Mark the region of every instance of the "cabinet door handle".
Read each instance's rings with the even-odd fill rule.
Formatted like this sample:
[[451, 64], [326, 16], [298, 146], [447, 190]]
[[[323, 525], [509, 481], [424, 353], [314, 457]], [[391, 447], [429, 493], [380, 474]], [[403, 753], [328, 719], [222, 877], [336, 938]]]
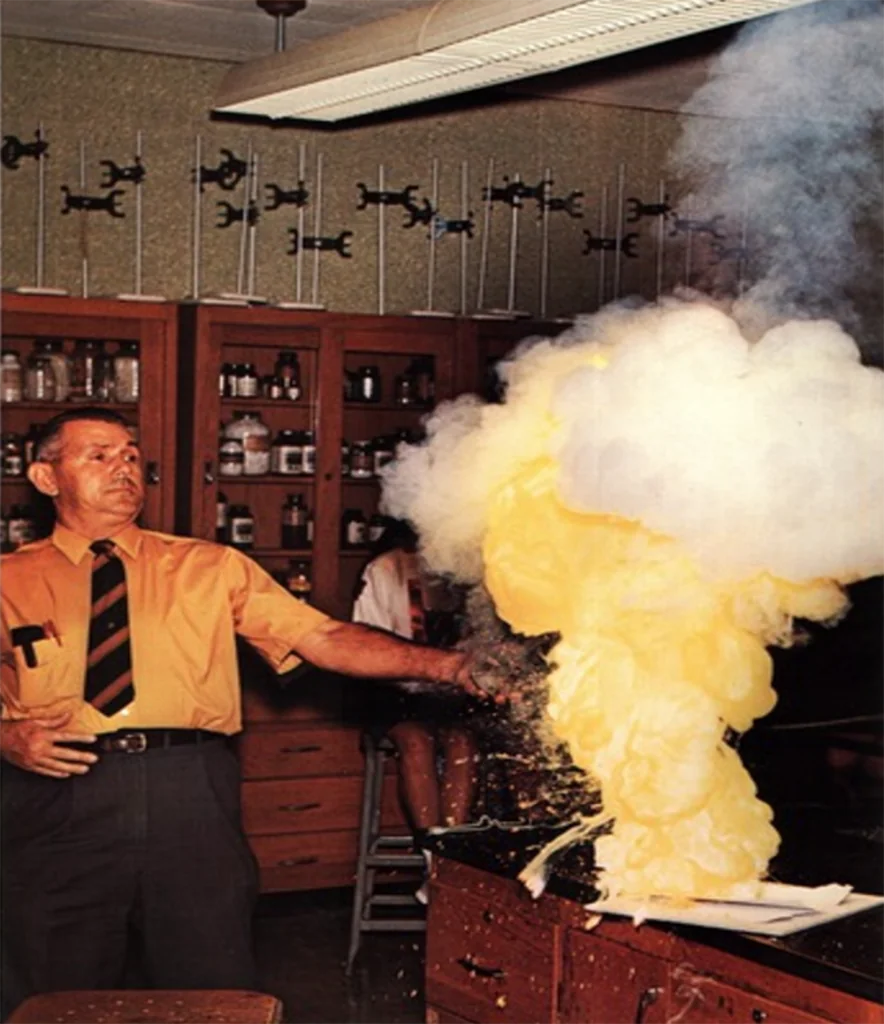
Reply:
[[146, 465], [144, 477], [145, 477], [145, 482], [150, 485], [156, 485], [160, 483], [160, 474], [158, 461], [149, 461]]
[[635, 1024], [643, 1024], [645, 1012], [650, 1006], [654, 1004], [662, 993], [662, 988], [658, 986], [650, 986], [643, 991], [640, 996], [637, 1004], [635, 1018]]
[[469, 955], [459, 958], [456, 962], [472, 974], [482, 977], [498, 979], [502, 979], [506, 976], [506, 972], [500, 967], [486, 967], [481, 965]]
[[307, 802], [309, 803], [295, 804], [291, 804], [281, 805], [279, 808], [280, 811], [289, 812], [299, 812], [321, 808], [321, 802]]
[[317, 856], [304, 856], [306, 857], [294, 858], [287, 858], [279, 861], [277, 866], [283, 867], [298, 866], [304, 866], [317, 863], [319, 859]]
[[309, 753], [321, 751], [322, 747], [318, 745], [303, 745], [301, 746], [286, 746], [280, 748], [280, 753], [291, 754]]
[[207, 460], [204, 464], [204, 471], [203, 482], [206, 484], [213, 484], [215, 481], [215, 476], [213, 470], [213, 463]]

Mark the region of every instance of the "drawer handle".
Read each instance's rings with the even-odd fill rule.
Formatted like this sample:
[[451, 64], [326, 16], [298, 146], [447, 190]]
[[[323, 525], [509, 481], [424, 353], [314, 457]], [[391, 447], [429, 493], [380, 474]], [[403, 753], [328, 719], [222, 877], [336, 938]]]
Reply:
[[278, 862], [277, 866], [284, 867], [300, 866], [318, 863], [318, 856], [305, 856], [307, 857], [293, 858], [287, 858]]
[[640, 996], [636, 1007], [635, 1024], [643, 1024], [645, 1012], [650, 1006], [654, 1004], [662, 993], [662, 988], [658, 986], [652, 986], [645, 989]]
[[281, 753], [290, 754], [294, 754], [318, 752], [322, 750], [322, 747], [318, 745], [304, 745], [300, 746], [287, 746], [279, 748]]
[[321, 802], [307, 802], [309, 803], [295, 804], [291, 804], [281, 805], [279, 808], [280, 811], [289, 812], [289, 811], [298, 812], [321, 808]]
[[505, 978], [505, 971], [499, 967], [485, 967], [481, 965], [470, 956], [468, 955], [458, 959], [457, 963], [472, 974], [482, 977], [501, 979]]

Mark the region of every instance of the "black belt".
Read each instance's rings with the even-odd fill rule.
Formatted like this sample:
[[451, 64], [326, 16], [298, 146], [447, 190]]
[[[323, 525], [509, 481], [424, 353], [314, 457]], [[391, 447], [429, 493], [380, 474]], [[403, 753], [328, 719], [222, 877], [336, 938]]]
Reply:
[[114, 753], [139, 754], [151, 749], [165, 748], [188, 744], [196, 744], [225, 739], [224, 734], [198, 729], [153, 729], [118, 731], [110, 733], [98, 734], [95, 744], [66, 744], [80, 749]]

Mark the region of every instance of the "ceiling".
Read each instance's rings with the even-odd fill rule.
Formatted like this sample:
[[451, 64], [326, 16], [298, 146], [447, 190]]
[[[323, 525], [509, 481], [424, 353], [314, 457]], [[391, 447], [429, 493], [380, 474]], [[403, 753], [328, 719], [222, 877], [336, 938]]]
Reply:
[[[4, 35], [215, 60], [236, 63], [274, 53], [276, 37], [276, 18], [263, 11], [253, 0], [0, 0], [0, 30]], [[286, 20], [286, 44], [309, 42], [407, 10], [432, 4], [437, 0], [308, 0], [306, 8]]]

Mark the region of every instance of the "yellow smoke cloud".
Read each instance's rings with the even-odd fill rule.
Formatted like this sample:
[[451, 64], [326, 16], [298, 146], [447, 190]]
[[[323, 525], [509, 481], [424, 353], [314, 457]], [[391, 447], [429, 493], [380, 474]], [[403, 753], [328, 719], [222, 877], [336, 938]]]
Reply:
[[507, 401], [501, 407], [459, 402], [433, 417], [426, 446], [405, 450], [386, 476], [385, 506], [417, 523], [432, 568], [485, 583], [500, 617], [522, 635], [558, 632], [560, 640], [550, 653], [548, 725], [581, 768], [600, 784], [605, 815], [614, 818], [613, 832], [595, 842], [602, 887], [613, 893], [743, 897], [751, 895], [779, 844], [771, 814], [725, 736], [728, 729], [744, 732], [776, 703], [767, 645], [790, 643], [793, 617], [834, 622], [846, 609], [841, 584], [882, 571], [882, 419], [884, 374], [861, 365], [855, 345], [834, 323], [785, 324], [751, 346], [726, 314], [700, 303], [671, 303], [636, 311], [613, 310], [580, 325], [564, 340], [534, 344], [509, 364]]

